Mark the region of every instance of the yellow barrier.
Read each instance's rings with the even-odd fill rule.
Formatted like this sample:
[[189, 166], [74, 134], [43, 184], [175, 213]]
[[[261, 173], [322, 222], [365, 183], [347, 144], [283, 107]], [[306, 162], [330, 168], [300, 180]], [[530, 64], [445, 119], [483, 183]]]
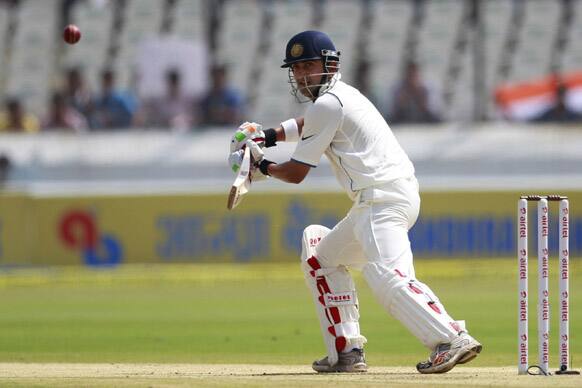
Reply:
[[[0, 194], [0, 265], [22, 265], [81, 264], [93, 266], [113, 266], [127, 262], [139, 263], [166, 262], [257, 262], [298, 260], [301, 234], [304, 228], [311, 224], [335, 225], [349, 210], [350, 202], [343, 193], [283, 194], [276, 193], [251, 193], [235, 211], [230, 212], [225, 209], [226, 195], [106, 196], [82, 197], [35, 197], [13, 194]], [[421, 217], [410, 233], [415, 257], [508, 257], [515, 253], [515, 218], [518, 192], [440, 192], [422, 194]], [[566, 193], [571, 199], [571, 248], [573, 256], [582, 254], [582, 210], [582, 192]], [[535, 231], [535, 219], [530, 226]]]

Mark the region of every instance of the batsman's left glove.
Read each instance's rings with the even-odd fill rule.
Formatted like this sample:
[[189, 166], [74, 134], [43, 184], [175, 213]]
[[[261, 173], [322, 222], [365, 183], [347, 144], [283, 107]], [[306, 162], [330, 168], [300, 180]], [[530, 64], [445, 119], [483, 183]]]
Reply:
[[236, 174], [238, 172], [242, 163], [242, 161], [244, 157], [244, 149], [240, 149], [240, 150], [232, 152], [230, 154], [228, 158], [228, 162], [232, 171]]
[[252, 181], [257, 181], [267, 179], [269, 175], [268, 174], [266, 169], [269, 164], [274, 163], [264, 158], [264, 152], [259, 144], [251, 140], [247, 140], [246, 145], [249, 149], [251, 154], [252, 167], [251, 168], [251, 177]]

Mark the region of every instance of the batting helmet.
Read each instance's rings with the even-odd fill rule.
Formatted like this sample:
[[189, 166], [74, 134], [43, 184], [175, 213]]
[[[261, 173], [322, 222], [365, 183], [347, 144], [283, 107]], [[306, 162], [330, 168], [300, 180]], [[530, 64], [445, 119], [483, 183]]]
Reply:
[[310, 60], [323, 59], [324, 63], [328, 60], [339, 61], [340, 52], [336, 50], [335, 46], [327, 34], [317, 31], [308, 30], [297, 34], [291, 38], [287, 44], [286, 49], [284, 63], [281, 67], [284, 68], [290, 67], [293, 63]]
[[[295, 35], [289, 41], [286, 48], [286, 56], [282, 68], [288, 68], [288, 72], [289, 82], [291, 86], [291, 94], [294, 95], [298, 102], [305, 102], [314, 100], [320, 95], [328, 91], [335, 83], [339, 78], [339, 60], [340, 52], [335, 47], [328, 35], [322, 32], [308, 30]], [[323, 73], [316, 74], [320, 76], [319, 82], [315, 83], [306, 80], [300, 88], [291, 67], [293, 64], [310, 60], [322, 60], [323, 64]]]

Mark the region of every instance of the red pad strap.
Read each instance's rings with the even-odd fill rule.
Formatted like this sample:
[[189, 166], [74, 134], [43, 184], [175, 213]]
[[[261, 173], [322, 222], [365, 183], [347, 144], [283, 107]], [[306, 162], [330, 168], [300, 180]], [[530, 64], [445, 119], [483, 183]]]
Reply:
[[312, 268], [312, 271], [310, 271], [310, 275], [313, 277], [315, 277], [315, 271], [321, 268], [321, 266], [314, 255], [307, 260], [308, 265]]
[[341, 336], [342, 337], [337, 337], [335, 341], [336, 350], [339, 352], [343, 351], [345, 348], [347, 344], [347, 341], [345, 337]]
[[403, 278], [406, 277], [400, 270], [396, 269], [394, 271], [401, 277]]
[[[335, 342], [336, 349], [339, 353], [346, 347], [347, 341], [344, 336], [337, 337], [334, 325], [341, 323], [341, 315], [338, 307], [331, 307], [325, 309], [327, 319], [331, 325], [328, 327], [328, 331], [332, 336], [336, 337]], [[331, 290], [326, 280], [325, 276], [317, 276], [315, 280], [317, 289], [320, 295], [319, 294], [318, 300], [321, 304], [325, 308], [325, 301], [324, 294], [330, 294]], [[310, 273], [312, 277], [315, 277], [315, 271], [321, 269], [321, 266], [316, 257], [312, 256], [307, 261], [308, 265], [313, 269]]]
[[430, 301], [432, 302], [428, 302], [428, 306], [437, 313], [440, 314], [442, 313], [434, 301]]
[[409, 283], [408, 286], [411, 290], [417, 294], [423, 294], [424, 292], [415, 286], [411, 283]]
[[313, 269], [316, 270], [321, 269], [321, 266], [315, 256], [311, 256], [307, 261], [308, 265]]
[[328, 331], [332, 336], [336, 337], [337, 335], [335, 329], [335, 327], [333, 325], [328, 327]]
[[329, 310], [334, 323], [336, 324], [341, 323], [341, 319], [339, 309], [336, 307], [330, 307]]

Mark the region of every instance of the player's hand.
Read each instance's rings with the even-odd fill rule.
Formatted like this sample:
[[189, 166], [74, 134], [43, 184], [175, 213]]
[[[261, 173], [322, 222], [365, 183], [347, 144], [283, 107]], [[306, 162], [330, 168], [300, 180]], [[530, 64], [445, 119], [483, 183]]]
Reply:
[[243, 148], [247, 140], [252, 140], [260, 145], [261, 148], [264, 147], [265, 141], [265, 136], [262, 125], [257, 123], [251, 122], [246, 122], [241, 124], [231, 139], [230, 146], [230, 152], [238, 151]]
[[263, 160], [264, 156], [264, 152], [259, 144], [252, 140], [247, 140], [245, 144], [245, 146], [249, 148], [251, 155], [251, 162], [253, 165], [257, 165]]
[[251, 177], [251, 181], [258, 181], [267, 179], [269, 176], [265, 175], [260, 171], [259, 166], [261, 162], [264, 158], [264, 152], [259, 144], [258, 144], [252, 140], [247, 140], [245, 146], [249, 148], [251, 155], [251, 164], [252, 164], [250, 173]]
[[240, 149], [229, 154], [228, 161], [230, 167], [233, 172], [237, 173], [241, 166], [244, 157], [245, 147], [249, 148], [251, 155], [251, 162], [253, 166], [258, 166], [264, 157], [264, 153], [261, 148], [259, 144], [252, 140], [248, 140], [243, 144], [243, 148]]
[[228, 158], [228, 162], [232, 171], [236, 174], [238, 172], [241, 166], [244, 156], [244, 149], [240, 149], [240, 150], [232, 152], [230, 154]]

